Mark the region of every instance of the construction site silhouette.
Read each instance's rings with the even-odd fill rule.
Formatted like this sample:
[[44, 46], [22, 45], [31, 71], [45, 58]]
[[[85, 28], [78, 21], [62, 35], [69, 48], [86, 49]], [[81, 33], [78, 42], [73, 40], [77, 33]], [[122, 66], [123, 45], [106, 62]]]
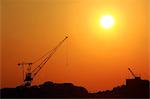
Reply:
[[48, 81], [40, 85], [36, 86], [26, 87], [28, 86], [18, 86], [15, 88], [4, 88], [0, 90], [1, 92], [1, 97], [4, 98], [149, 98], [149, 86], [150, 82], [147, 80], [143, 80], [140, 78], [136, 78], [132, 79], [126, 79], [126, 84], [121, 86], [114, 87], [112, 90], [101, 91], [94, 93], [90, 93], [83, 87], [76, 86], [71, 83], [54, 83], [50, 81]]
[[[32, 86], [32, 81], [33, 81], [35, 77], [44, 66], [57, 50], [63, 43], [68, 37], [67, 35], [63, 40], [62, 40], [51, 50], [35, 61], [33, 62], [27, 63], [29, 62], [23, 62], [18, 64], [20, 68], [21, 66], [23, 69], [25, 65], [27, 68], [25, 75], [23, 75], [23, 78], [24, 80], [22, 85], [18, 86], [15, 88], [6, 88], [0, 89], [1, 97], [4, 98], [149, 98], [149, 84], [150, 84], [149, 80], [143, 80], [139, 77], [134, 74], [130, 68], [128, 68], [128, 69], [134, 78], [132, 79], [126, 79], [126, 84], [124, 85], [115, 87], [111, 90], [101, 91], [94, 93], [90, 93], [83, 87], [76, 86], [71, 83], [54, 83], [50, 81], [48, 81], [40, 85]], [[31, 68], [34, 63], [40, 61], [40, 63], [32, 70]], [[23, 74], [24, 74], [24, 68], [23, 70]]]

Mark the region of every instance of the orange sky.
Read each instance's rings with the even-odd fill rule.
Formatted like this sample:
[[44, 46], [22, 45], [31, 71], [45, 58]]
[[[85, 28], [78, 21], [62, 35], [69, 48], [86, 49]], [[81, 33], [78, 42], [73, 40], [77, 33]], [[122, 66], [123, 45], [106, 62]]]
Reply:
[[[1, 87], [14, 87], [22, 83], [22, 73], [21, 69], [17, 65], [18, 63], [24, 61], [31, 61], [35, 60], [46, 52], [54, 47], [58, 42], [64, 38], [66, 32], [68, 33], [69, 37], [67, 41], [62, 45], [52, 58], [45, 66], [40, 72], [33, 82], [34, 84], [38, 84], [48, 80], [55, 82], [70, 82], [76, 85], [84, 86], [86, 88], [90, 91], [94, 91], [110, 89], [118, 85], [124, 84], [126, 78], [132, 78], [132, 76], [127, 69], [129, 66], [133, 70], [135, 74], [140, 75], [144, 79], [150, 79], [148, 76], [149, 74], [148, 45], [148, 31], [150, 28], [148, 28], [148, 10], [148, 0], [2, 0], [2, 41], [2, 47], [1, 68], [2, 72], [1, 81]], [[111, 14], [115, 19], [115, 23], [114, 27], [108, 30], [103, 29], [99, 24], [99, 18], [107, 14]], [[68, 65], [66, 65], [66, 59], [68, 56]]]

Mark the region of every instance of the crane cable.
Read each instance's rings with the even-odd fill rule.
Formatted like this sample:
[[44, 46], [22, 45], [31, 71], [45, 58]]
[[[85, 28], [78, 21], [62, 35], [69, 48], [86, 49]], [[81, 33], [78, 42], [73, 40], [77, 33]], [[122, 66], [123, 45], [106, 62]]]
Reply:
[[52, 50], [50, 50], [42, 56], [33, 62], [34, 65], [36, 63], [45, 57], [51, 52], [52, 52], [53, 48]]
[[[37, 60], [34, 63], [45, 57], [46, 55], [48, 55], [31, 73], [34, 73], [33, 76], [35, 76], [39, 71], [47, 62], [53, 55], [61, 45], [68, 38], [68, 36], [65, 37], [65, 39], [62, 40], [61, 42], [59, 42], [59, 44], [56, 47], [49, 51]], [[51, 53], [50, 53], [51, 52]], [[49, 53], [50, 53], [50, 54]], [[48, 55], [49, 54], [49, 55]], [[39, 68], [39, 69], [38, 69]], [[36, 72], [35, 72], [36, 71]], [[35, 73], [34, 72], [35, 72]]]
[[34, 64], [36, 63], [45, 57], [50, 53], [58, 46], [62, 43], [63, 43], [63, 41], [67, 38], [69, 37], [67, 35], [66, 38], [59, 43], [55, 48], [50, 50], [42, 56], [33, 62], [31, 63]]
[[[33, 62], [33, 64], [37, 62], [46, 56], [47, 56], [42, 62], [40, 65], [38, 65], [32, 72], [36, 71], [35, 73], [33, 74], [33, 77], [35, 77], [39, 70], [40, 71], [40, 69], [42, 69], [43, 66], [46, 64], [47, 61], [52, 57], [53, 53], [55, 53], [57, 49], [59, 46], [58, 47], [51, 50], [46, 53], [38, 59], [35, 61]], [[68, 66], [69, 63], [68, 63], [68, 41], [66, 41], [66, 62], [65, 65], [66, 65], [66, 68]], [[50, 55], [49, 56], [47, 56], [50, 53]], [[42, 64], [44, 64], [42, 65]], [[39, 68], [39, 69], [38, 68]], [[37, 69], [38, 69], [38, 70]], [[37, 71], [36, 71], [37, 70]]]

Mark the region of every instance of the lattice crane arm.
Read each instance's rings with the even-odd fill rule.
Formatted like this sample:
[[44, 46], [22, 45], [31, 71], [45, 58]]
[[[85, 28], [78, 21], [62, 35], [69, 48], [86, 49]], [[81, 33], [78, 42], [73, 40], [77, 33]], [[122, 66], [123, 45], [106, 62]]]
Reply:
[[37, 67], [31, 72], [32, 76], [33, 79], [43, 67], [54, 54], [57, 50], [63, 43], [68, 37], [69, 36], [67, 36], [60, 42], [59, 43], [56, 47], [52, 49], [50, 54], [37, 66], [39, 67]]

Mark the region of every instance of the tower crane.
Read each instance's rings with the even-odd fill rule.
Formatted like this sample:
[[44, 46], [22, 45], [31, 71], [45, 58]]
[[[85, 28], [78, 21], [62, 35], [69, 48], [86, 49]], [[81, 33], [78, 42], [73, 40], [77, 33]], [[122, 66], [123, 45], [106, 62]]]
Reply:
[[129, 67], [128, 69], [130, 73], [131, 73], [135, 80], [136, 79], [140, 79], [140, 77], [136, 76]]
[[[30, 87], [32, 82], [34, 78], [39, 72], [48, 61], [54, 54], [57, 50], [63, 43], [68, 37], [67, 35], [62, 41], [60, 41], [58, 45], [57, 45], [51, 50], [43, 56], [34, 62], [25, 63], [25, 62], [17, 64], [20, 66], [25, 66], [26, 64], [27, 68], [27, 73], [26, 71], [24, 82], [23, 80], [24, 84], [23, 85], [27, 87]], [[34, 63], [42, 59], [43, 59], [41, 63], [40, 61], [40, 65], [39, 63], [38, 66], [31, 71], [31, 68]], [[43, 57], [46, 56], [45, 58]]]

